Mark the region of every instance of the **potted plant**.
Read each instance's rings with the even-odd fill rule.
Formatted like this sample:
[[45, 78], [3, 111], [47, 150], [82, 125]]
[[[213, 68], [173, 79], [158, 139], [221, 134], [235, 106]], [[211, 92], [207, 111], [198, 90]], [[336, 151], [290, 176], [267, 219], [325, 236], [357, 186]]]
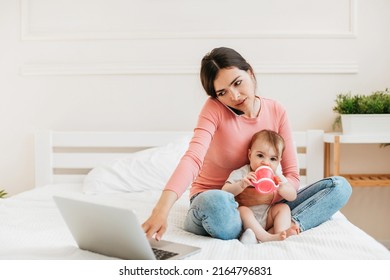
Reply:
[[0, 190], [0, 198], [3, 198], [8, 194], [4, 191], [6, 190]]
[[376, 91], [370, 94], [365, 95], [346, 93], [338, 94], [335, 103], [336, 103], [332, 110], [339, 114], [335, 121], [335, 125], [341, 125], [344, 134], [370, 134], [374, 133], [378, 134], [390, 132], [390, 92], [388, 88], [383, 91]]

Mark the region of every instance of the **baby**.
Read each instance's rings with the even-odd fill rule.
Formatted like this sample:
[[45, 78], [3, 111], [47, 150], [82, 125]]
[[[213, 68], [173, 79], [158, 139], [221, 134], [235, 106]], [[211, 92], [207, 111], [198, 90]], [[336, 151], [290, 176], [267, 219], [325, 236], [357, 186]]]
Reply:
[[[283, 240], [289, 236], [299, 234], [299, 227], [291, 221], [291, 212], [289, 206], [283, 203], [276, 203], [271, 205], [264, 204], [250, 207], [242, 206], [239, 207], [240, 216], [243, 222], [244, 232], [240, 239], [244, 243], [253, 243], [279, 240]], [[232, 172], [226, 182], [222, 189], [231, 193], [235, 196], [239, 194], [245, 189], [253, 185], [252, 181], [256, 181], [256, 176], [254, 172], [259, 166], [269, 166], [275, 174], [280, 163], [284, 147], [284, 141], [282, 137], [274, 131], [267, 130], [263, 130], [253, 135], [248, 152], [248, 155], [250, 163]], [[278, 194], [288, 201], [292, 201], [296, 199], [297, 194], [295, 189], [282, 174], [278, 175], [280, 184], [277, 190]]]

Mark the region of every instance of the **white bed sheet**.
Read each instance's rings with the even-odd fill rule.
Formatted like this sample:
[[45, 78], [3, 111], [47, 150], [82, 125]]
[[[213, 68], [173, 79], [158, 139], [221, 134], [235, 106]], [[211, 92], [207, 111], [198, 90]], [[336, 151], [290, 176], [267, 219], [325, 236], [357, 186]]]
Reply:
[[[82, 190], [82, 185], [76, 184], [57, 184], [31, 190], [6, 199], [0, 200], [0, 259], [38, 259], [42, 260], [51, 259], [72, 259], [81, 260], [110, 259], [109, 257], [82, 250], [78, 248], [66, 226], [52, 199], [53, 195], [80, 196], [103, 202], [134, 209], [140, 221], [144, 221], [149, 215], [161, 192], [152, 190], [140, 192], [92, 195], [85, 195]], [[201, 252], [190, 257], [189, 259], [219, 259], [266, 259], [275, 260], [298, 259], [302, 260], [323, 259], [390, 259], [390, 252], [381, 244], [351, 223], [339, 212], [329, 221], [313, 229], [304, 232], [297, 236], [292, 236], [285, 240], [254, 245], [245, 245], [236, 240], [225, 241], [201, 236], [197, 236], [183, 230], [182, 226], [189, 203], [187, 194], [184, 194], [172, 209], [169, 218], [169, 228], [163, 239], [194, 245], [202, 248]]]

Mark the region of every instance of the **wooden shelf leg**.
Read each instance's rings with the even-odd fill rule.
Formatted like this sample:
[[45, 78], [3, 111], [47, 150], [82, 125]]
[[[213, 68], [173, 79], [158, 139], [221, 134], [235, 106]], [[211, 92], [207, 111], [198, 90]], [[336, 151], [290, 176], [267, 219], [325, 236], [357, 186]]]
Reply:
[[329, 177], [330, 175], [330, 143], [324, 143], [324, 154], [325, 152], [324, 161], [325, 159], [324, 166], [324, 173], [325, 177]]
[[333, 160], [334, 164], [333, 169], [334, 167], [334, 175], [336, 176], [340, 175], [340, 137], [337, 135], [336, 134], [334, 141]]

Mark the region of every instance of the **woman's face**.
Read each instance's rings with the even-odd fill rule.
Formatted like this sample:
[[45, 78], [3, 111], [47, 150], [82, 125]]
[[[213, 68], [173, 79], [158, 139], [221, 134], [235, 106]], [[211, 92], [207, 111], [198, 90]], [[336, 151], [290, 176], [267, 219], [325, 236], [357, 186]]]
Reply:
[[256, 84], [255, 79], [251, 71], [244, 71], [234, 67], [231, 68], [226, 68], [219, 70], [219, 71], [214, 82], [214, 86], [217, 97], [218, 100], [225, 105], [238, 110], [242, 111], [246, 115], [250, 115], [253, 113], [255, 96]]

